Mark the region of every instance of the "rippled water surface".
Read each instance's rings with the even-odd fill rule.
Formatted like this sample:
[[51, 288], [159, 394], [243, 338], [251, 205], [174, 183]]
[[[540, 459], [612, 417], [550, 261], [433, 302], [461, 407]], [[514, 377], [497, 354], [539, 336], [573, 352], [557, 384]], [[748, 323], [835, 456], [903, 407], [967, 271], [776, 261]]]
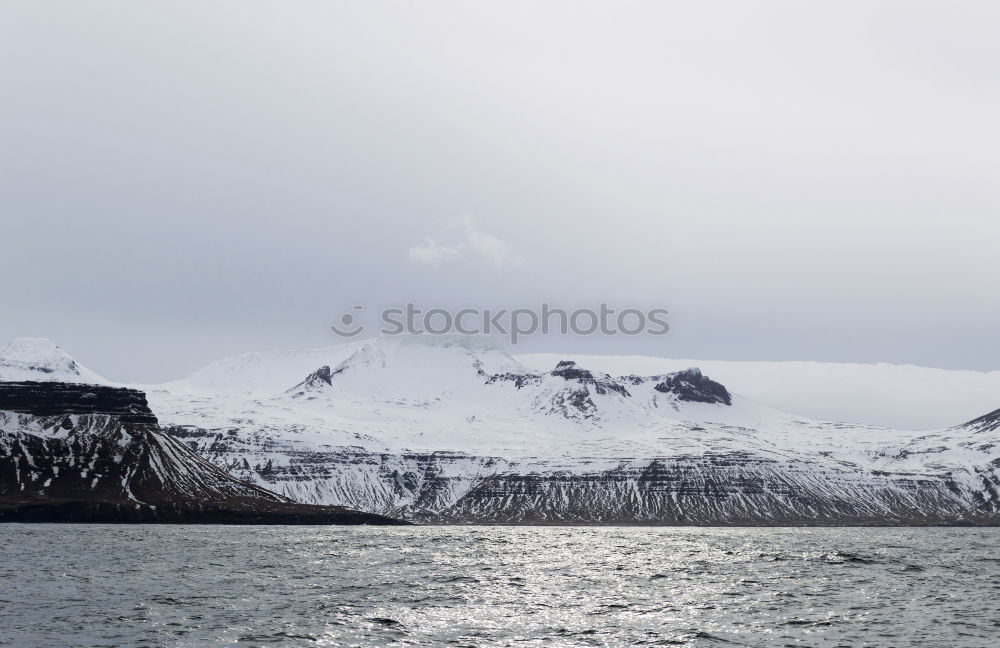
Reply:
[[533, 646], [675, 645], [680, 646], [1000, 646], [1000, 529], [783, 529], [416, 527], [406, 528], [41, 525], [0, 525], [0, 644], [15, 646]]

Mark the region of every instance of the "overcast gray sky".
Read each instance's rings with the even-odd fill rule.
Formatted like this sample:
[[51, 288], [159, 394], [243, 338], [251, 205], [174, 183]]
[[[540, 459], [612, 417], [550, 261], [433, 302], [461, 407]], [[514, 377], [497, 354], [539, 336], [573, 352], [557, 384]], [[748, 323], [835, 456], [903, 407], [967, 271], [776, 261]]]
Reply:
[[314, 2], [66, 2], [5, 0], [0, 6], [0, 336], [50, 336], [84, 363], [112, 379], [154, 381], [177, 377], [221, 356], [245, 351], [335, 344], [327, 327], [350, 304], [389, 305], [412, 299], [426, 305], [530, 306], [544, 300], [571, 307], [598, 303], [667, 307], [673, 329], [663, 338], [532, 339], [523, 350], [647, 353], [677, 357], [883, 361], [969, 369], [999, 369], [1000, 191], [1000, 4], [989, 2]]

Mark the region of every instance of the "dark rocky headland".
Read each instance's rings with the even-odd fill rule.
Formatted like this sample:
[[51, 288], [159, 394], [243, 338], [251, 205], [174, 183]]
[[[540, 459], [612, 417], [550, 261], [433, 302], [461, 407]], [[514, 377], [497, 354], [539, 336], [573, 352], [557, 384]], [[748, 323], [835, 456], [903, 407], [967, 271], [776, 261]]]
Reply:
[[0, 521], [17, 522], [182, 523], [245, 524], [403, 524], [400, 520], [335, 506], [301, 504], [234, 477], [196, 455], [185, 444], [162, 432], [141, 391], [107, 386], [50, 382], [0, 382]]

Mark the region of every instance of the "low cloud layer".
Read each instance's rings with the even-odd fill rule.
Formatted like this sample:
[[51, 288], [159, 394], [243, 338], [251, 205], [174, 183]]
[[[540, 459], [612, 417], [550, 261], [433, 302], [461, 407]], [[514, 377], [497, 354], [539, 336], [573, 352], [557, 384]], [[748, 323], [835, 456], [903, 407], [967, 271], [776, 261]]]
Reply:
[[471, 217], [466, 216], [456, 220], [449, 224], [439, 238], [435, 237], [425, 238], [423, 242], [410, 247], [407, 253], [407, 258], [414, 263], [430, 265], [443, 265], [455, 263], [482, 263], [497, 269], [520, 266], [525, 263], [525, 259], [515, 254], [508, 244], [496, 236], [478, 229]]

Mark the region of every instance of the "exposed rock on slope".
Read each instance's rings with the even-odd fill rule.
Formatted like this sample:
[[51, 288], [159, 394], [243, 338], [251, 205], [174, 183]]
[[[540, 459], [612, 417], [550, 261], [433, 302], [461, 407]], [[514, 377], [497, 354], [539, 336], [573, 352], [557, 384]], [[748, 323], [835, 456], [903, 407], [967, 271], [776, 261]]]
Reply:
[[297, 503], [260, 487], [239, 480], [191, 452], [183, 443], [162, 432], [141, 391], [96, 385], [43, 382], [0, 383], [0, 521], [47, 521], [305, 524], [353, 523], [392, 523], [383, 517], [341, 508]]
[[665, 376], [654, 388], [658, 392], [676, 394], [679, 400], [689, 402], [732, 404], [731, 396], [724, 386], [702, 375], [701, 371], [695, 367], [686, 370]]
[[968, 422], [961, 427], [963, 427], [978, 432], [992, 432], [1000, 430], [1000, 408], [988, 414]]

